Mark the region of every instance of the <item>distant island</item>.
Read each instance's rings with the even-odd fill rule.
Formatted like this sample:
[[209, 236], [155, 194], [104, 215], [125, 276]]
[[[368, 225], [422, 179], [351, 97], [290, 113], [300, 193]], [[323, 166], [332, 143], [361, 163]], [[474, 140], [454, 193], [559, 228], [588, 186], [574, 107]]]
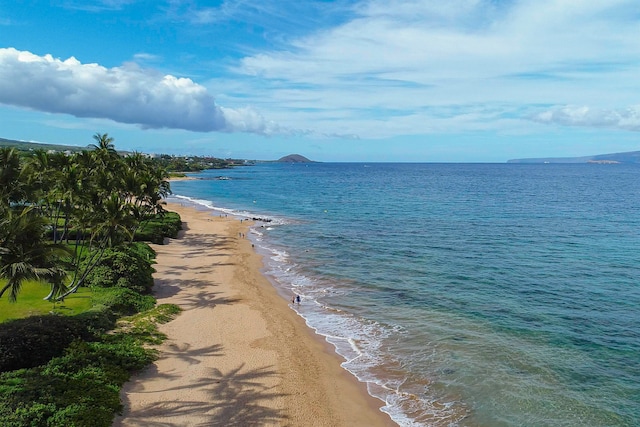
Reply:
[[289, 154], [291, 155], [284, 156], [277, 160], [278, 163], [316, 163], [301, 155], [297, 154]]
[[596, 155], [592, 156], [576, 157], [548, 158], [534, 158], [512, 159], [507, 161], [507, 163], [581, 163], [604, 164], [635, 163], [640, 163], [640, 151], [631, 151], [633, 152], [628, 152]]

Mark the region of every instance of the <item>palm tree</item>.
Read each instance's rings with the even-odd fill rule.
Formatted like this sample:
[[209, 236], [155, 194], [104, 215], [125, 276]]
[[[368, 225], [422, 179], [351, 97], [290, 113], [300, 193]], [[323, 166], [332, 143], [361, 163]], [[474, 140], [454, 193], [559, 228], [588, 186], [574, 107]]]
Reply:
[[[112, 138], [105, 134], [95, 133], [93, 150], [68, 156], [37, 151], [22, 167], [17, 152], [12, 149], [0, 149], [0, 277], [8, 281], [0, 289], [0, 297], [9, 291], [11, 300], [15, 300], [25, 279], [44, 279], [52, 286], [46, 300], [59, 301], [82, 285], [86, 277], [100, 261], [106, 248], [122, 244], [133, 239], [133, 233], [141, 222], [152, 215], [163, 211], [160, 201], [170, 192], [167, 172], [138, 152], [126, 159], [121, 158], [115, 149]], [[69, 230], [76, 228], [75, 251], [59, 244], [66, 238], [69, 244]], [[53, 241], [47, 241], [44, 234], [48, 225], [53, 229]], [[65, 285], [65, 266], [72, 277], [69, 287]], [[62, 234], [58, 232], [60, 218], [64, 218]], [[27, 207], [18, 204], [27, 203]]]
[[107, 133], [103, 134], [97, 133], [92, 136], [97, 143], [89, 145], [96, 150], [106, 153], [110, 155], [117, 154], [113, 142], [115, 138], [109, 137]]
[[91, 153], [95, 161], [95, 165], [100, 172], [114, 172], [109, 168], [119, 163], [121, 159], [117, 152], [113, 143], [114, 138], [108, 136], [108, 134], [102, 134], [96, 133], [93, 137], [97, 144], [92, 144], [89, 146], [95, 149]]
[[[168, 174], [166, 170], [157, 165], [139, 153], [135, 153], [125, 158], [125, 166], [123, 173], [124, 194], [127, 202], [131, 204], [133, 215], [138, 221], [135, 225], [136, 229], [146, 220], [153, 215], [164, 212], [161, 203], [162, 198], [170, 194], [170, 185], [168, 181]], [[136, 231], [133, 228], [132, 233]]]
[[0, 277], [8, 281], [0, 290], [0, 298], [8, 291], [10, 301], [15, 302], [24, 280], [44, 280], [51, 285], [52, 290], [62, 287], [67, 274], [63, 267], [63, 257], [69, 254], [62, 246], [46, 241], [44, 236], [46, 221], [33, 207], [25, 207], [19, 212], [8, 210], [6, 215], [0, 220]]
[[24, 196], [23, 189], [23, 185], [20, 179], [21, 168], [20, 161], [17, 151], [13, 148], [3, 147], [0, 151], [0, 208], [8, 208], [11, 203], [21, 202]]
[[[121, 196], [115, 193], [97, 205], [91, 211], [85, 210], [80, 218], [83, 230], [89, 234], [88, 239], [84, 239], [81, 244], [76, 243], [75, 255], [72, 261], [73, 267], [73, 276], [70, 286], [66, 288], [61, 287], [51, 291], [44, 299], [52, 301], [58, 301], [75, 292], [82, 286], [86, 278], [100, 261], [105, 251], [109, 247], [120, 245], [132, 239], [131, 231], [134, 227], [136, 220], [132, 214], [131, 204], [125, 202]], [[82, 260], [81, 255], [84, 250], [85, 256]]]
[[132, 240], [131, 231], [135, 229], [136, 220], [132, 213], [132, 204], [126, 200], [123, 178], [124, 162], [113, 146], [113, 139], [106, 134], [97, 134], [93, 136], [97, 143], [92, 152], [81, 154], [76, 158], [78, 167], [75, 179], [71, 179], [74, 174], [69, 175], [70, 180], [69, 184], [75, 183], [73, 204], [74, 214], [72, 218], [77, 231], [74, 255], [72, 259], [72, 279], [69, 288], [57, 294], [52, 291], [45, 299], [57, 301], [76, 291], [82, 285], [87, 276], [100, 261], [106, 248], [120, 244], [127, 240]]
[[59, 197], [56, 186], [61, 180], [61, 169], [55, 162], [54, 155], [50, 154], [43, 150], [36, 150], [26, 160], [21, 174], [21, 178], [24, 183], [26, 190], [26, 198], [29, 204], [39, 209], [41, 215], [49, 218], [53, 232], [54, 238], [54, 244], [57, 240], [57, 221], [60, 214], [60, 204]]

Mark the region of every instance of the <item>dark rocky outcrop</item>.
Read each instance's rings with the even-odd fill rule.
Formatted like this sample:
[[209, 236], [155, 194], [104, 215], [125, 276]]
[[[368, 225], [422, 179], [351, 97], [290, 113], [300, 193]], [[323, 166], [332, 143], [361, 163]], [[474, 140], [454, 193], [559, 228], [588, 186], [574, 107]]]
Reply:
[[314, 162], [301, 155], [296, 154], [292, 154], [283, 157], [277, 160], [277, 162], [282, 163], [312, 163]]

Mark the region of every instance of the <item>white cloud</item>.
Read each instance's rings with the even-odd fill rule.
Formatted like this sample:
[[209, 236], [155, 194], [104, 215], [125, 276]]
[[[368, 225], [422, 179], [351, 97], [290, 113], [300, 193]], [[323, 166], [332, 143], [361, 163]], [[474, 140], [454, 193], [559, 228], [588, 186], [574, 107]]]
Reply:
[[133, 57], [135, 61], [144, 62], [156, 62], [161, 60], [162, 58], [158, 55], [153, 54], [145, 52], [138, 52], [140, 53], [136, 53]]
[[569, 106], [557, 107], [537, 114], [532, 117], [533, 120], [543, 123], [567, 126], [580, 126], [604, 128], [609, 128], [640, 132], [640, 105], [636, 105], [625, 109], [614, 110], [602, 109], [596, 109], [585, 106]]
[[[640, 100], [640, 92], [634, 83], [640, 73], [638, 26], [636, 0], [526, 0], [497, 2], [492, 0], [369, 0], [356, 4], [353, 19], [331, 28], [326, 28], [289, 41], [288, 46], [244, 57], [232, 71], [246, 77], [244, 95], [249, 94], [252, 105], [267, 107], [277, 122], [295, 121], [305, 127], [332, 126], [342, 133], [386, 136], [435, 132], [447, 127], [457, 131], [484, 129], [503, 130], [514, 127], [518, 119], [523, 127], [539, 105], [589, 105], [591, 109], [618, 111]], [[312, 116], [325, 113], [341, 117], [334, 121], [317, 122]], [[437, 113], [444, 107], [455, 112], [446, 118]], [[484, 106], [485, 111], [476, 112], [477, 106]]]
[[80, 10], [91, 12], [97, 12], [119, 10], [126, 6], [135, 2], [137, 0], [63, 0], [62, 6], [69, 9]]
[[266, 121], [262, 115], [253, 109], [248, 107], [236, 109], [221, 107], [219, 107], [228, 122], [233, 123], [235, 131], [244, 132], [257, 133], [266, 135], [285, 134], [295, 131], [290, 131], [279, 126], [275, 123], [270, 121]]
[[271, 134], [285, 131], [250, 108], [235, 109], [219, 107], [207, 89], [187, 78], [181, 78], [170, 75], [163, 75], [153, 70], [141, 68], [134, 64], [126, 64], [120, 67], [106, 68], [97, 64], [83, 64], [73, 57], [65, 60], [54, 58], [50, 55], [39, 56], [27, 51], [19, 51], [13, 48], [1, 48], [0, 53], [0, 103], [51, 113], [62, 113], [80, 117], [103, 118], [122, 123], [135, 124], [145, 128], [171, 128], [202, 132], [214, 131], [225, 132], [246, 132], [260, 134]]

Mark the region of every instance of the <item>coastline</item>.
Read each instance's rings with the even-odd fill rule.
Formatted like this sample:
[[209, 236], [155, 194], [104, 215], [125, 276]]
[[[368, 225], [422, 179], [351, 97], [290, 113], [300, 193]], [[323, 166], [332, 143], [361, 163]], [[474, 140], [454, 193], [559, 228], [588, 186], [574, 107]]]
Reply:
[[154, 291], [159, 303], [176, 303], [185, 311], [177, 318], [159, 328], [169, 338], [159, 347], [160, 357], [156, 362], [125, 385], [121, 393], [125, 408], [122, 415], [115, 419], [114, 426], [171, 425], [243, 425], [338, 426], [396, 426], [389, 416], [379, 410], [383, 403], [367, 394], [366, 387], [340, 366], [340, 358], [327, 343], [314, 333], [292, 309], [261, 272], [262, 259], [253, 249], [250, 241], [242, 237], [248, 230], [249, 224], [232, 218], [219, 217], [177, 204], [168, 204], [166, 209], [180, 213], [185, 226], [179, 237], [166, 245], [154, 245], [157, 257]]
[[192, 175], [185, 175], [187, 176], [175, 177], [171, 177], [169, 180], [169, 182], [176, 181], [186, 181], [195, 180], [200, 179]]

